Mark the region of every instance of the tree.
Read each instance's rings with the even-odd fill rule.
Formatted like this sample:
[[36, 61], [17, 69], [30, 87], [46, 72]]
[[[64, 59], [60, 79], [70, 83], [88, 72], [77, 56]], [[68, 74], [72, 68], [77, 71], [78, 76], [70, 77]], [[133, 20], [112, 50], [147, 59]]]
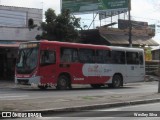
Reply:
[[80, 19], [75, 17], [76, 16], [71, 15], [69, 10], [63, 10], [62, 13], [57, 16], [56, 15], [54, 10], [50, 8], [45, 12], [45, 22], [42, 22], [40, 28], [43, 30], [42, 35], [38, 35], [37, 34], [36, 39], [45, 39], [49, 40], [64, 41], [75, 42], [78, 38], [78, 32], [77, 28], [81, 28], [80, 25]]

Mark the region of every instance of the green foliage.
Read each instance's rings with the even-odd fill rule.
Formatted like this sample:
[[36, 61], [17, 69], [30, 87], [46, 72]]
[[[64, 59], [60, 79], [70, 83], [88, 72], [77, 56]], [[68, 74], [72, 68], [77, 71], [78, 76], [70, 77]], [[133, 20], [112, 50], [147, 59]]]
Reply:
[[45, 12], [45, 15], [46, 23], [50, 24], [48, 23], [53, 23], [55, 20], [57, 16], [56, 15], [54, 10], [50, 8]]
[[42, 22], [40, 28], [41, 28], [43, 32], [42, 31], [42, 35], [38, 35], [37, 34], [36, 39], [45, 39], [49, 40], [64, 41], [73, 42], [73, 41], [75, 42], [78, 38], [78, 32], [77, 28], [81, 28], [80, 25], [80, 20], [79, 18], [75, 18], [75, 16], [71, 15], [69, 10], [63, 10], [62, 13], [57, 16], [56, 15], [54, 10], [50, 8], [51, 9], [48, 9], [45, 13], [45, 18], [46, 18], [45, 22]]

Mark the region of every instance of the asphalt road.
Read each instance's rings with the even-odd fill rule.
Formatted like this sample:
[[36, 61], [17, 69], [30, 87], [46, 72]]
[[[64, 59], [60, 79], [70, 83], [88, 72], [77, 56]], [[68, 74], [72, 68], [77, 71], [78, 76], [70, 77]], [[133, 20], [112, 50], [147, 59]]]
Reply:
[[22, 87], [20, 88], [0, 88], [0, 100], [15, 100], [32, 99], [39, 98], [56, 97], [61, 97], [61, 96], [65, 97], [65, 96], [69, 97], [73, 97], [78, 95], [79, 96], [101, 96], [115, 94], [122, 94], [131, 93], [129, 94], [136, 93], [153, 93], [158, 91], [158, 82], [154, 81], [155, 82], [143, 82], [126, 84], [123, 88], [113, 89], [114, 88], [109, 88], [105, 87], [100, 89], [94, 89], [89, 86], [85, 85], [86, 86], [72, 86], [75, 87], [71, 90], [64, 90], [64, 91], [53, 89], [42, 90], [35, 88]]

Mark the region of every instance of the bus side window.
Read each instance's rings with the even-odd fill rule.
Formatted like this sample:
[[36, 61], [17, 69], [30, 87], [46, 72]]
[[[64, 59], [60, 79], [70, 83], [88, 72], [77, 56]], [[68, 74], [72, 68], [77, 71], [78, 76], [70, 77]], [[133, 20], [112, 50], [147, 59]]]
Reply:
[[63, 48], [61, 48], [61, 57], [60, 61], [63, 62], [71, 62], [72, 60], [72, 53], [71, 49]]
[[93, 63], [94, 62], [94, 58], [95, 54], [94, 50], [90, 49], [81, 49], [83, 48], [79, 49], [79, 58], [80, 62], [85, 63]]
[[73, 60], [71, 61], [75, 62], [79, 62], [78, 53], [77, 49], [73, 49], [72, 58]]
[[123, 51], [112, 51], [112, 63], [115, 64], [125, 64], [126, 63], [125, 60], [125, 52]]
[[41, 50], [41, 55], [40, 64], [43, 65], [47, 65], [54, 64], [56, 61], [55, 51], [53, 51], [43, 50], [42, 52]]
[[126, 52], [127, 65], [128, 64], [139, 64], [139, 59], [138, 52]]
[[143, 53], [141, 52], [139, 52], [139, 61], [140, 65], [143, 65], [144, 64]]
[[68, 62], [66, 63], [71, 62], [78, 62], [78, 54], [77, 49], [69, 48], [61, 48], [61, 56], [60, 61], [63, 62]]
[[95, 62], [98, 63], [110, 63], [111, 59], [111, 54], [109, 50], [97, 50], [96, 53]]

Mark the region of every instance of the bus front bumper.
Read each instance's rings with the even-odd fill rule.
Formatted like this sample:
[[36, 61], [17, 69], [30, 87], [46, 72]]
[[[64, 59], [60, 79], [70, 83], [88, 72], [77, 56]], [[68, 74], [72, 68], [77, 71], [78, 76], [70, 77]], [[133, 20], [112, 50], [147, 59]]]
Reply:
[[19, 85], [17, 84], [22, 85], [27, 85], [38, 86], [40, 83], [40, 76], [35, 76], [37, 77], [25, 78], [19, 78], [15, 77], [15, 84], [16, 84]]

